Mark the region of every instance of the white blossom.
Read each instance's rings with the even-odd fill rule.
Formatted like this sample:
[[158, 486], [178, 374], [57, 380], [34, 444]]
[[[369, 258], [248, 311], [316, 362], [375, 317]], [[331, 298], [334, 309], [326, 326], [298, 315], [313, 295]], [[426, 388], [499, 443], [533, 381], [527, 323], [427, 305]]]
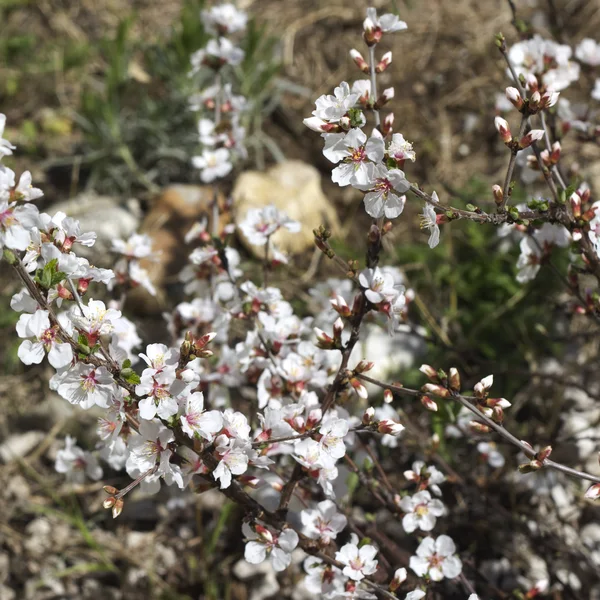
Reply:
[[305, 535], [312, 539], [318, 539], [325, 544], [329, 544], [331, 540], [336, 539], [337, 535], [346, 527], [347, 519], [345, 515], [337, 512], [337, 508], [334, 502], [330, 500], [325, 500], [318, 503], [316, 509], [306, 509], [302, 511], [300, 515]]
[[454, 555], [455, 551], [455, 545], [452, 539], [446, 535], [442, 535], [435, 539], [431, 537], [426, 537], [420, 544], [416, 552], [416, 556], [411, 556], [409, 563], [411, 569], [420, 577], [427, 575], [434, 581], [440, 581], [445, 577], [451, 579], [456, 577], [462, 572], [462, 564], [459, 558]]
[[362, 580], [366, 576], [371, 575], [376, 572], [378, 561], [374, 559], [378, 550], [373, 546], [368, 544], [358, 547], [358, 536], [352, 533], [351, 542], [346, 544], [336, 553], [335, 558], [344, 565], [343, 574], [347, 577], [358, 582]]

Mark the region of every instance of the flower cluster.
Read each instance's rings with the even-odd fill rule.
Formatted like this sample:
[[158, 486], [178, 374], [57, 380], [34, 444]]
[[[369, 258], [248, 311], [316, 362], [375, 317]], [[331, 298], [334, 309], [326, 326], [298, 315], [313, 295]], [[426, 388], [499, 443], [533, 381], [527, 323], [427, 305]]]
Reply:
[[240, 64], [244, 57], [244, 51], [225, 36], [245, 30], [248, 16], [231, 4], [223, 4], [202, 11], [202, 16], [207, 32], [214, 36], [205, 47], [195, 52], [191, 57], [192, 69], [190, 75], [194, 76], [206, 69], [213, 73], [215, 83], [190, 98], [190, 109], [199, 112], [198, 129], [199, 142], [202, 148], [202, 153], [192, 158], [192, 165], [200, 171], [200, 177], [203, 182], [209, 183], [227, 176], [231, 171], [235, 160], [244, 159], [247, 154], [244, 143], [245, 137], [245, 130], [240, 121], [241, 115], [246, 106], [246, 98], [234, 93], [232, 83], [226, 81], [230, 69]]

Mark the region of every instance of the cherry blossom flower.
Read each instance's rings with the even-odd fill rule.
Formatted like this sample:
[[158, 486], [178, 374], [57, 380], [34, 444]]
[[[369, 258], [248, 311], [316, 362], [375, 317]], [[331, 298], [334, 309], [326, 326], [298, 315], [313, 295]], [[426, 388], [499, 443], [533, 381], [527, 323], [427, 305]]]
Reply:
[[71, 311], [70, 317], [74, 325], [83, 332], [88, 340], [90, 347], [94, 346], [100, 337], [104, 335], [111, 334], [114, 328], [113, 322], [121, 317], [121, 312], [105, 306], [104, 302], [90, 299], [87, 305], [78, 305], [73, 307]]
[[394, 133], [392, 136], [392, 140], [388, 146], [387, 151], [388, 156], [398, 162], [406, 160], [411, 160], [413, 163], [416, 159], [416, 155], [413, 149], [413, 145], [405, 139], [401, 133]]
[[345, 455], [346, 451], [345, 445], [343, 439], [348, 433], [349, 427], [348, 421], [344, 419], [330, 419], [322, 425], [319, 431], [322, 437], [319, 442], [324, 452], [325, 452], [335, 459], [340, 459]]
[[221, 414], [218, 410], [204, 411], [204, 397], [202, 392], [194, 392], [188, 396], [186, 403], [185, 412], [180, 418], [182, 430], [190, 437], [200, 436], [209, 441], [213, 440], [215, 434], [221, 430], [223, 425], [223, 420]]
[[208, 33], [215, 35], [224, 35], [244, 30], [247, 23], [247, 15], [242, 11], [238, 10], [234, 4], [230, 3], [224, 3], [212, 7], [208, 10], [203, 10], [201, 13], [203, 23]]
[[282, 227], [293, 233], [300, 231], [300, 223], [291, 219], [284, 213], [280, 211], [273, 205], [268, 205], [261, 209], [257, 208], [248, 211], [244, 220], [240, 223], [239, 227], [249, 243], [259, 246], [265, 245], [270, 237], [278, 230]]
[[378, 560], [374, 560], [378, 550], [373, 546], [366, 544], [359, 548], [358, 545], [358, 536], [352, 533], [350, 543], [345, 544], [340, 550], [336, 552], [335, 558], [344, 565], [343, 574], [347, 577], [358, 582], [362, 580], [365, 576], [372, 575], [377, 569]]
[[325, 500], [318, 503], [316, 509], [306, 509], [302, 511], [300, 515], [305, 535], [312, 539], [319, 539], [323, 544], [328, 544], [337, 537], [337, 534], [341, 532], [346, 526], [347, 520], [346, 516], [337, 512], [337, 508], [334, 502], [330, 500]]
[[303, 582], [306, 589], [312, 594], [322, 595], [327, 599], [331, 593], [333, 597], [339, 597], [335, 594], [341, 595], [344, 590], [344, 578], [341, 571], [336, 567], [324, 563], [322, 559], [314, 556], [309, 556], [304, 560], [303, 567], [307, 574]]
[[347, 82], [342, 82], [339, 86], [334, 89], [334, 95], [322, 95], [316, 101], [316, 108], [312, 113], [314, 116], [327, 122], [334, 123], [339, 122], [342, 117], [355, 105], [358, 99], [358, 94], [351, 93], [350, 87]]
[[426, 490], [415, 493], [413, 496], [405, 496], [400, 503], [400, 508], [407, 513], [403, 518], [402, 523], [404, 529], [407, 533], [411, 533], [418, 528], [424, 531], [430, 531], [434, 528], [437, 517], [442, 516], [445, 512], [444, 506], [440, 500], [432, 499], [430, 493]]
[[282, 571], [286, 569], [291, 562], [291, 554], [298, 544], [299, 538], [296, 532], [292, 529], [286, 529], [278, 534], [273, 533], [265, 527], [257, 524], [253, 533], [249, 528], [244, 528], [244, 532], [249, 541], [246, 543], [244, 555], [246, 561], [252, 564], [260, 564], [268, 557], [270, 557], [274, 571]]
[[437, 496], [441, 496], [441, 489], [439, 488], [439, 484], [443, 483], [446, 479], [445, 475], [438, 470], [434, 465], [428, 466], [422, 461], [414, 461], [411, 470], [404, 471], [404, 477], [408, 480], [417, 483], [419, 489], [430, 489], [433, 494]]
[[220, 482], [220, 489], [226, 489], [231, 485], [232, 475], [241, 475], [247, 470], [249, 461], [248, 452], [250, 445], [246, 442], [242, 440], [229, 438], [225, 435], [219, 435], [215, 441], [215, 449], [219, 459], [219, 463], [213, 472], [214, 479]]
[[190, 58], [192, 66], [192, 74], [197, 73], [203, 65], [218, 69], [227, 63], [235, 67], [241, 63], [245, 55], [244, 51], [236, 46], [227, 38], [220, 37], [217, 39], [212, 39], [207, 43], [206, 47], [196, 51]]
[[376, 162], [382, 161], [384, 154], [384, 143], [381, 135], [376, 129], [368, 141], [366, 135], [360, 128], [355, 128], [347, 133], [339, 133], [324, 134], [325, 144], [323, 154], [333, 163], [340, 163], [332, 172], [332, 181], [341, 186], [351, 185], [366, 186], [371, 182], [368, 160]]
[[[140, 421], [139, 434], [131, 436], [128, 441], [129, 453], [126, 464], [126, 470], [130, 476], [136, 477], [156, 468], [154, 473], [146, 477], [146, 481], [156, 484], [159, 477], [163, 477], [168, 485], [175, 483], [181, 488], [185, 487], [180, 466], [169, 463], [173, 453], [169, 446], [174, 440], [173, 432], [157, 421]], [[151, 491], [159, 491], [157, 486], [152, 484]]]
[[230, 153], [228, 149], [224, 148], [219, 148], [215, 150], [204, 149], [201, 155], [192, 157], [192, 162], [193, 166], [201, 171], [200, 178], [205, 183], [210, 183], [216, 179], [224, 177], [229, 174], [233, 167], [230, 158]]
[[390, 33], [404, 30], [408, 28], [406, 22], [400, 20], [397, 15], [389, 13], [379, 16], [378, 18], [376, 8], [370, 7], [367, 10], [367, 17], [364, 23], [364, 27], [365, 31], [376, 28], [385, 33]]
[[374, 304], [376, 304], [393, 299], [397, 296], [398, 292], [395, 287], [395, 283], [392, 275], [382, 271], [378, 266], [374, 269], [367, 269], [362, 271], [359, 276], [359, 282], [362, 287], [366, 289], [365, 294], [366, 298]]
[[142, 373], [141, 380], [135, 389], [136, 393], [140, 396], [146, 396], [138, 402], [139, 414], [142, 419], [149, 420], [154, 419], [156, 415], [163, 419], [168, 419], [178, 413], [179, 406], [175, 397], [183, 393], [186, 388], [186, 383], [176, 377], [176, 371], [174, 366], [160, 370], [157, 372], [153, 369], [145, 369]]
[[86, 410], [96, 405], [107, 409], [115, 390], [115, 386], [111, 373], [103, 366], [97, 367], [82, 363], [78, 363], [63, 373], [59, 373], [52, 378], [58, 394], [73, 404], [77, 404]]
[[[437, 224], [437, 216], [434, 208], [429, 204], [425, 204], [421, 218], [421, 228], [430, 230], [430, 236], [428, 242], [429, 247], [433, 249], [439, 244], [440, 238], [440, 230]], [[439, 201], [436, 192], [433, 192], [432, 197], [437, 203]]]
[[[58, 325], [51, 326], [48, 311], [38, 310], [33, 315], [25, 314], [21, 315], [16, 327], [19, 338], [35, 338], [35, 342], [27, 339], [20, 344], [18, 351], [18, 356], [25, 365], [40, 364], [47, 351], [50, 364], [58, 370], [70, 364], [74, 356], [70, 343], [60, 341]], [[72, 335], [73, 328], [71, 322], [66, 315], [61, 314], [58, 318], [60, 324], [68, 335]]]
[[593, 67], [600, 66], [600, 44], [593, 39], [589, 38], [584, 38], [577, 46], [575, 50], [575, 57], [580, 61]]
[[2, 201], [0, 197], [0, 251], [3, 247], [10, 249], [20, 251], [26, 250], [31, 241], [31, 235], [30, 230], [36, 223], [38, 212], [37, 208], [32, 204], [19, 205], [15, 202]]
[[100, 480], [103, 475], [103, 471], [94, 455], [85, 451], [76, 445], [76, 440], [70, 436], [65, 436], [65, 447], [57, 451], [55, 466], [55, 470], [59, 473], [66, 474], [69, 481], [75, 483], [84, 484], [86, 476], [94, 481]]
[[368, 182], [365, 186], [356, 184], [353, 186], [367, 192], [364, 198], [365, 211], [374, 218], [380, 218], [384, 216], [390, 219], [398, 217], [403, 211], [406, 200], [406, 196], [401, 196], [394, 192], [402, 193], [407, 191], [410, 187], [409, 182], [405, 179], [404, 172], [398, 169], [389, 169], [383, 165], [368, 164]]
[[28, 202], [39, 198], [43, 196], [42, 190], [38, 188], [34, 188], [32, 184], [32, 177], [30, 171], [24, 171], [20, 177], [18, 184], [15, 188], [14, 193], [14, 199], [23, 202]]
[[0, 113], [0, 159], [3, 156], [11, 155], [13, 151], [16, 147], [2, 137], [3, 136], [6, 122], [6, 118], [5, 114]]
[[410, 568], [420, 577], [428, 576], [434, 581], [440, 581], [445, 577], [451, 579], [456, 577], [462, 572], [462, 564], [459, 558], [454, 555], [455, 551], [455, 545], [452, 539], [446, 535], [442, 535], [435, 539], [431, 537], [425, 537], [417, 549], [416, 556], [411, 556], [409, 564]]
[[477, 444], [477, 449], [490, 466], [494, 468], [499, 468], [503, 467], [505, 463], [505, 459], [503, 455], [497, 450], [497, 446], [495, 442], [488, 442], [482, 441]]
[[112, 251], [121, 254], [130, 259], [155, 258], [157, 257], [156, 253], [152, 251], [152, 239], [146, 234], [133, 233], [127, 240], [117, 239], [112, 239]]

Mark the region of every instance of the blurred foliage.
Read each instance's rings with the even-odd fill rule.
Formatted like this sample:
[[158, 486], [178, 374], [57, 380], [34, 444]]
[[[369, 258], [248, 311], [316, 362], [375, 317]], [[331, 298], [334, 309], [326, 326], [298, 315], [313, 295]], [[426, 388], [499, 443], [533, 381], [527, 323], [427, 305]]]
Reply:
[[[214, 81], [208, 69], [199, 79], [189, 77], [191, 54], [205, 45], [209, 38], [201, 23], [202, 0], [187, 0], [183, 5], [179, 21], [173, 27], [170, 39], [159, 43], [147, 44], [140, 40], [133, 40], [130, 34], [135, 16], [121, 22], [114, 38], [105, 40], [102, 46], [102, 54], [107, 64], [100, 85], [85, 86], [77, 121], [85, 134], [81, 153], [90, 175], [88, 186], [105, 193], [127, 193], [139, 187], [152, 191], [172, 181], [184, 182], [195, 179], [189, 158], [198, 150], [196, 115], [188, 109], [189, 95]], [[262, 147], [272, 147], [269, 139], [261, 133], [263, 117], [275, 108], [278, 96], [275, 82], [280, 66], [276, 50], [277, 40], [266, 33], [264, 28], [251, 20], [241, 44], [246, 53], [245, 60], [235, 71], [234, 91], [248, 97], [250, 108], [243, 121], [252, 139], [258, 141], [253, 148], [262, 162]]]

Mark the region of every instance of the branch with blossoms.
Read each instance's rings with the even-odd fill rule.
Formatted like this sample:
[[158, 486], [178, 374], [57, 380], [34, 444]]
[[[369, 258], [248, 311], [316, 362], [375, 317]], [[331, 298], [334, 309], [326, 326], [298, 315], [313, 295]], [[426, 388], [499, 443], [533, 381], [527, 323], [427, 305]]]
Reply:
[[[164, 485], [200, 492], [214, 488], [243, 509], [244, 559], [253, 565], [269, 560], [277, 573], [290, 567], [295, 548], [304, 550], [305, 589], [321, 598], [424, 598], [430, 588], [447, 579], [477, 599], [451, 537], [432, 533], [449, 513], [441, 495], [445, 474], [417, 459], [404, 473], [404, 488], [385, 469], [381, 447], [397, 448], [405, 427], [392, 402], [394, 394], [417, 397], [425, 410], [436, 412], [440, 401], [458, 402], [474, 415], [472, 426], [480, 435], [494, 431], [522, 451], [531, 461], [519, 467], [522, 472], [551, 469], [594, 482], [586, 496], [600, 497], [600, 477], [552, 461], [549, 446], [538, 451], [506, 430], [503, 423], [508, 400], [489, 397], [492, 375], [475, 384], [471, 396], [463, 394], [457, 368], [446, 373], [423, 366], [430, 381], [418, 390], [387, 384], [367, 374], [377, 366], [360, 355], [366, 328], [383, 326], [393, 336], [407, 320], [407, 308], [414, 297], [399, 269], [383, 265], [383, 242], [404, 210], [409, 195], [422, 206], [421, 227], [429, 231], [429, 247], [437, 247], [445, 223], [467, 219], [485, 226], [501, 226], [521, 242], [517, 280], [532, 281], [555, 247], [575, 248], [568, 282], [579, 312], [597, 317], [600, 311], [598, 295], [579, 293], [579, 277], [600, 274], [600, 205], [586, 188], [570, 189], [560, 171], [561, 145], [551, 139], [545, 115], [560, 102], [559, 94], [574, 71], [564, 50], [533, 40], [508, 49], [503, 37], [496, 38], [515, 86], [506, 89], [506, 98], [521, 116], [515, 137], [507, 120], [497, 116], [495, 126], [510, 155], [503, 183], [491, 189], [496, 211], [484, 211], [479, 206], [452, 207], [408, 179], [404, 169], [418, 157], [415, 148], [394, 127], [394, 113], [386, 112], [395, 94], [392, 87], [378, 93], [378, 77], [392, 62], [392, 53], [379, 50], [390, 35], [408, 28], [397, 16], [369, 9], [362, 28], [368, 61], [356, 48], [349, 55], [365, 78], [351, 84], [341, 82], [332, 95], [321, 95], [305, 125], [322, 134], [325, 156], [333, 165], [332, 182], [358, 190], [372, 222], [366, 234], [364, 262], [342, 260], [329, 245], [330, 232], [323, 227], [315, 230], [315, 245], [342, 268], [346, 278], [312, 288], [311, 296], [320, 306], [312, 318], [302, 317], [272, 283], [289, 258], [274, 244], [277, 235], [298, 233], [301, 225], [273, 206], [251, 209], [241, 219], [237, 229], [262, 262], [262, 285], [249, 279], [233, 241], [234, 225], [218, 230], [219, 209], [216, 189], [245, 155], [240, 115], [245, 103], [227, 79], [244, 54], [227, 36], [244, 30], [247, 18], [234, 5], [224, 4], [203, 12], [203, 21], [214, 38], [192, 57], [192, 74], [211, 85], [192, 97], [192, 108], [199, 111], [200, 154], [192, 159], [202, 181], [215, 185], [212, 233], [206, 221], [195, 224], [184, 239], [194, 247], [179, 278], [189, 299], [178, 304], [167, 318], [172, 344], [149, 343], [142, 353], [135, 325], [122, 314], [126, 292], [139, 284], [155, 292], [139, 260], [155, 257], [148, 236], [113, 241], [113, 251], [120, 256], [113, 270], [98, 268], [77, 254], [78, 245], [93, 247], [95, 234], [81, 232], [78, 222], [63, 214], [41, 214], [33, 202], [42, 195], [25, 172], [17, 184], [14, 172], [0, 163], [0, 247], [24, 287], [10, 302], [18, 313], [19, 357], [28, 366], [47, 360], [56, 371], [49, 386], [71, 404], [104, 410], [98, 425], [99, 446], [94, 453], [86, 453], [69, 437], [57, 458], [57, 469], [71, 479], [104, 477], [99, 458], [115, 470], [125, 470], [132, 481], [121, 489], [107, 485], [104, 505], [117, 518], [132, 489], [154, 494]], [[343, 500], [349, 485], [343, 464], [380, 506], [386, 508], [416, 548], [403, 565], [395, 543], [373, 524], [371, 540], [353, 514], [354, 504]], [[541, 173], [552, 194], [522, 206], [511, 205], [519, 163]], [[122, 295], [108, 304], [90, 297], [90, 289], [103, 284]], [[370, 406], [367, 384], [385, 389], [383, 406]], [[0, 158], [11, 154], [15, 147], [3, 138], [5, 118], [0, 114]], [[268, 493], [277, 493], [275, 505], [268, 505]]]

